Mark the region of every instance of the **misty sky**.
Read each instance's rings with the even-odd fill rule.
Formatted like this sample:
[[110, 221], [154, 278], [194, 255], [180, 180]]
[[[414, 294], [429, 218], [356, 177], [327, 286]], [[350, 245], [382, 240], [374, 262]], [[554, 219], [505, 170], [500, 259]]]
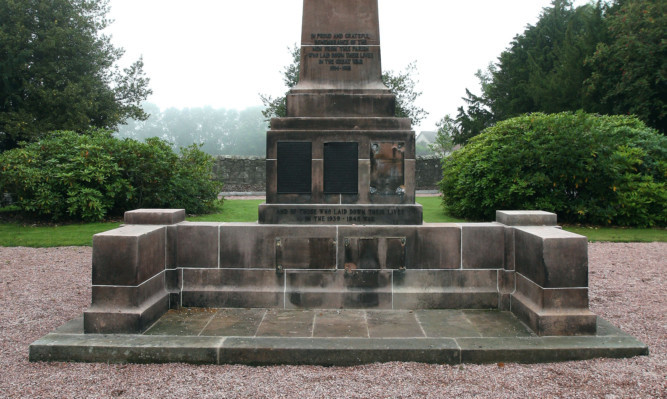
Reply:
[[[154, 94], [148, 100], [163, 108], [207, 107], [241, 109], [261, 104], [258, 93], [280, 95], [284, 93], [281, 69], [291, 61], [287, 47], [300, 42], [302, 10], [302, 0], [245, 0], [239, 1], [217, 0], [111, 0], [110, 18], [116, 20], [105, 33], [111, 34], [113, 43], [127, 50], [123, 62], [130, 63], [142, 55]], [[416, 130], [435, 130], [435, 123], [446, 114], [455, 115], [466, 87], [478, 93], [478, 83], [474, 73], [494, 61], [516, 35], [522, 32], [528, 24], [535, 24], [542, 9], [550, 5], [550, 0], [379, 0], [382, 58], [383, 70], [401, 70], [412, 61], [417, 60], [419, 87], [423, 94], [417, 103], [431, 114]], [[585, 4], [587, 0], [575, 0], [575, 6]]]

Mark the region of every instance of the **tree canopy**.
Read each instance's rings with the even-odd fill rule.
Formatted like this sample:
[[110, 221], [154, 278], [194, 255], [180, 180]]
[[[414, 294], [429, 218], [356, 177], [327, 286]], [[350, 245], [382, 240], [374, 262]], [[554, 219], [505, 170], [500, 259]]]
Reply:
[[458, 109], [454, 142], [461, 145], [496, 122], [526, 113], [535, 112], [552, 113], [581, 110], [606, 114], [634, 114], [650, 126], [665, 132], [666, 67], [664, 31], [667, 27], [667, 3], [660, 0], [616, 0], [610, 3], [599, 2], [574, 8], [570, 0], [553, 0], [551, 6], [544, 9], [537, 23], [515, 37], [508, 48], [501, 53], [496, 63], [477, 73], [481, 86], [481, 96], [466, 90], [465, 105]]
[[0, 102], [0, 152], [15, 147], [19, 141], [32, 141], [54, 130], [68, 130], [84, 132], [91, 127], [114, 128], [129, 118], [143, 119], [147, 117], [140, 104], [150, 93], [141, 58], [123, 70], [115, 64], [123, 56], [123, 50], [112, 45], [109, 37], [100, 32], [111, 23], [107, 18], [108, 0], [3, 0], [0, 4]]

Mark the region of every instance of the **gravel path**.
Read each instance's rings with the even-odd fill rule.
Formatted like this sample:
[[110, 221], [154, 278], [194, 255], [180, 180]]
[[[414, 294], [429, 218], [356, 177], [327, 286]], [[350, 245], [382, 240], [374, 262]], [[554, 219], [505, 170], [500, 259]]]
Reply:
[[594, 243], [589, 246], [591, 305], [593, 311], [649, 345], [651, 356], [617, 360], [610, 359], [535, 365], [514, 364], [449, 366], [411, 363], [394, 363], [349, 367], [280, 366], [276, 367], [161, 365], [132, 365], [37, 363], [28, 363], [28, 345], [70, 319], [81, 314], [90, 301], [91, 249], [83, 247], [44, 249], [18, 248], [0, 248], [0, 359], [0, 397], [104, 398], [108, 397], [149, 398], [291, 397], [306, 398], [355, 397], [373, 398], [380, 397], [515, 397], [538, 398], [563, 397], [595, 397], [606, 398], [667, 397], [667, 301], [665, 279], [667, 271], [667, 243], [633, 244]]

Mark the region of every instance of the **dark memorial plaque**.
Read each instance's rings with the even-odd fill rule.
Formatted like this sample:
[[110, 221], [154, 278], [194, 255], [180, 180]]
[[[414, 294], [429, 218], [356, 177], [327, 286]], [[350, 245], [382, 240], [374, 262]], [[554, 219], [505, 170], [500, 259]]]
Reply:
[[354, 142], [333, 142], [324, 144], [324, 193], [329, 194], [356, 194], [358, 190], [358, 143]]
[[312, 187], [312, 142], [277, 142], [277, 192], [283, 194], [304, 194], [311, 193]]

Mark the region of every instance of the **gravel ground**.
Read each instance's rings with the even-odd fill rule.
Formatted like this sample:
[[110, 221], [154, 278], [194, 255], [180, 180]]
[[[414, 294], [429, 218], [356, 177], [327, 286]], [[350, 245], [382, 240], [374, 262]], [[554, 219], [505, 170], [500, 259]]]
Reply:
[[667, 397], [667, 312], [664, 277], [667, 272], [667, 243], [633, 244], [592, 243], [589, 247], [591, 298], [592, 310], [649, 345], [651, 356], [617, 360], [610, 359], [535, 365], [514, 364], [449, 366], [411, 363], [392, 363], [350, 367], [278, 366], [274, 367], [163, 365], [138, 365], [39, 363], [28, 363], [28, 345], [70, 319], [80, 315], [90, 302], [91, 248], [73, 247], [49, 249], [0, 248], [0, 321], [0, 397], [56, 397], [63, 398], [132, 397], [160, 398], [283, 397], [314, 398], [337, 397], [515, 397], [538, 398], [563, 397], [581, 398], [588, 397], [614, 398]]

